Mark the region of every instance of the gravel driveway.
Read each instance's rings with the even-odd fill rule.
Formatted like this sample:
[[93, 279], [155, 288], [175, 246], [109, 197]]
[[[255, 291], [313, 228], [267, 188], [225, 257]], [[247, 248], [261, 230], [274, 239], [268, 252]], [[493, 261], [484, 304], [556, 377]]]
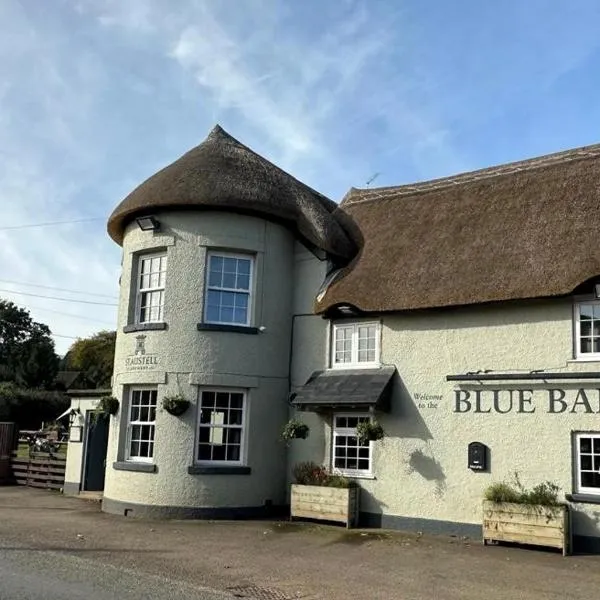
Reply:
[[370, 530], [362, 531], [287, 522], [266, 522], [156, 521], [126, 518], [102, 513], [97, 502], [64, 497], [56, 493], [20, 487], [0, 487], [0, 555], [7, 556], [25, 551], [35, 552], [40, 561], [56, 554], [92, 562], [95, 567], [105, 564], [107, 574], [114, 567], [136, 573], [143, 582], [145, 573], [191, 585], [229, 593], [234, 597], [284, 600], [294, 598], [338, 600], [343, 598], [421, 600], [434, 598], [470, 600], [562, 599], [589, 598], [595, 596], [600, 585], [600, 556], [561, 557], [560, 553], [503, 546], [484, 547], [480, 542], [453, 538]]

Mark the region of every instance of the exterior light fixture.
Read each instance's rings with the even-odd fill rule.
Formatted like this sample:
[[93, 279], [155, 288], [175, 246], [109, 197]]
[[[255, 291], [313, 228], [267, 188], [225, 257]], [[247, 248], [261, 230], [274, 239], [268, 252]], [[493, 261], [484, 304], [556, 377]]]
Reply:
[[600, 283], [596, 283], [594, 286], [594, 290], [595, 296], [596, 299], [600, 299]]
[[153, 216], [143, 216], [135, 219], [139, 227], [143, 231], [160, 231], [160, 222]]

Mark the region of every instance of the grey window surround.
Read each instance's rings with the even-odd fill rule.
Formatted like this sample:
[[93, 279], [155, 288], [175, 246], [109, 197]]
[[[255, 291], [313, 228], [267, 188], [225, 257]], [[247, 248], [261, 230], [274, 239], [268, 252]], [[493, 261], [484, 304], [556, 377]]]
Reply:
[[165, 330], [167, 329], [167, 322], [150, 322], [148, 323], [136, 323], [127, 325], [123, 327], [123, 333], [129, 333], [142, 331]]
[[213, 331], [228, 332], [246, 334], [255, 335], [259, 333], [259, 329], [256, 327], [236, 325], [203, 323], [197, 323], [197, 331]]
[[113, 469], [117, 470], [138, 472], [151, 473], [157, 473], [157, 468], [156, 464], [150, 463], [139, 462], [129, 461], [118, 461], [113, 463]]
[[600, 496], [593, 495], [589, 494], [573, 493], [574, 494], [566, 494], [565, 499], [570, 502], [577, 503], [600, 504]]
[[251, 469], [249, 466], [235, 465], [192, 465], [188, 467], [188, 474], [195, 475], [201, 474], [210, 475], [247, 475], [251, 474]]

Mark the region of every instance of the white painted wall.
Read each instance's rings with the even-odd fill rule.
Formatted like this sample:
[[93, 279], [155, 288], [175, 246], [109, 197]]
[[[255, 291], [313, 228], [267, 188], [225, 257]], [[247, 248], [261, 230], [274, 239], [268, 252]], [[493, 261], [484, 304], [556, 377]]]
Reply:
[[[550, 415], [547, 411], [547, 387], [566, 388], [571, 399], [579, 387], [597, 390], [598, 382], [564, 381], [549, 384], [532, 382], [474, 385], [462, 385], [446, 381], [446, 375], [489, 369], [508, 372], [526, 372], [537, 369], [553, 371], [600, 371], [598, 363], [572, 362], [572, 302], [568, 299], [552, 300], [383, 315], [381, 363], [396, 366], [400, 377], [395, 381], [391, 413], [378, 416], [388, 436], [375, 444], [374, 479], [362, 479], [361, 510], [390, 515], [467, 523], [481, 523], [481, 502], [484, 490], [491, 482], [506, 479], [517, 470], [527, 487], [548, 480], [557, 482], [565, 493], [572, 493], [571, 432], [577, 430], [600, 430], [600, 414], [568, 413]], [[455, 412], [455, 389], [506, 389], [511, 387], [533, 390], [535, 413], [481, 414]], [[311, 324], [295, 336], [293, 371], [300, 381], [323, 356], [322, 348], [324, 335], [310, 331]], [[600, 510], [593, 505], [577, 504], [575, 508], [575, 534], [599, 535]], [[312, 447], [295, 441], [291, 461], [309, 458], [329, 464], [329, 428], [322, 418], [320, 425], [327, 443]], [[489, 473], [475, 473], [467, 468], [467, 445], [473, 441], [484, 442], [490, 449], [491, 468]], [[436, 395], [435, 407], [415, 400], [415, 394]], [[598, 391], [590, 393], [598, 410]]]
[[[127, 401], [117, 416], [111, 420], [105, 489], [105, 498], [138, 504], [183, 507], [239, 507], [262, 506], [267, 500], [280, 505], [285, 497], [286, 451], [278, 436], [288, 414], [289, 359], [293, 296], [294, 242], [292, 234], [282, 226], [252, 216], [206, 211], [161, 213], [156, 215], [161, 223], [161, 233], [143, 232], [131, 224], [125, 235], [113, 394], [124, 400], [127, 386], [134, 384], [157, 384], [159, 404], [166, 394], [181, 393], [193, 403], [182, 417], [174, 417], [159, 407], [156, 420], [155, 455], [157, 473], [140, 473], [112, 469], [113, 462], [124, 459], [124, 435], [127, 419]], [[251, 475], [189, 475], [186, 469], [193, 463], [199, 386], [243, 387], [249, 391], [247, 464], [252, 470]], [[252, 325], [266, 327], [263, 333], [252, 335], [218, 331], [197, 331], [196, 326], [201, 320], [204, 292], [206, 253], [209, 248], [256, 253], [256, 269]], [[165, 304], [166, 330], [123, 334], [123, 327], [130, 322], [134, 285], [131, 278], [136, 253], [166, 248], [168, 258]], [[125, 359], [135, 353], [136, 335], [145, 334], [146, 355], [156, 355], [159, 363], [150, 370], [136, 371], [127, 367]]]

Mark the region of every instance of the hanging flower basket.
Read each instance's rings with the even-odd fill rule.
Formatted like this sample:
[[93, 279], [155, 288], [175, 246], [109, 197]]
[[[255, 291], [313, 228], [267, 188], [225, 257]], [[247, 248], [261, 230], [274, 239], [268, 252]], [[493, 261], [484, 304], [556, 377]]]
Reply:
[[190, 407], [190, 403], [187, 399], [180, 395], [173, 396], [165, 396], [162, 402], [162, 407], [170, 414], [174, 416], [180, 416]]
[[359, 422], [356, 428], [356, 435], [359, 443], [364, 444], [373, 441], [381, 440], [384, 436], [384, 431], [381, 425], [375, 421], [362, 421], [364, 422]]
[[309, 434], [309, 427], [304, 423], [296, 419], [291, 419], [283, 428], [281, 436], [283, 440], [288, 441], [292, 439], [306, 439]]
[[113, 416], [116, 415], [119, 409], [119, 400], [113, 396], [104, 396], [100, 398], [97, 408], [96, 406], [96, 412], [101, 413], [108, 414]]
[[113, 396], [102, 396], [99, 400], [97, 405], [91, 415], [92, 423], [96, 423], [100, 418], [105, 418], [111, 415], [113, 416], [116, 415], [119, 409], [119, 400]]

